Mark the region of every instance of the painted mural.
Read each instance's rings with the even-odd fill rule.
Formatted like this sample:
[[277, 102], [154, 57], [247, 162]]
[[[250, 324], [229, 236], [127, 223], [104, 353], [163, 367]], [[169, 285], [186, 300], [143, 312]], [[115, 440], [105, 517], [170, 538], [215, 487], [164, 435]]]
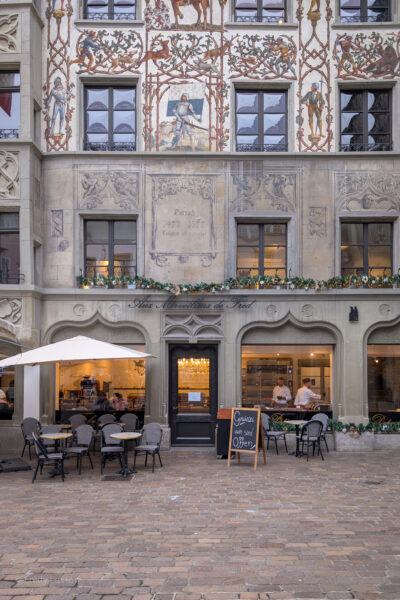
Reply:
[[332, 0], [295, 0], [298, 29], [295, 33], [281, 24], [278, 31], [269, 27], [253, 29], [236, 23], [233, 29], [226, 23], [234, 18], [225, 0], [145, 0], [143, 7], [144, 27], [124, 21], [119, 22], [80, 20], [76, 26], [74, 19], [82, 16], [76, 0], [47, 0], [45, 11], [48, 50], [45, 68], [46, 77], [43, 88], [44, 138], [47, 152], [80, 149], [76, 111], [78, 76], [140, 77], [138, 128], [136, 147], [148, 151], [200, 152], [217, 152], [234, 150], [232, 83], [274, 81], [293, 86], [296, 99], [296, 150], [302, 152], [328, 152], [334, 150], [334, 131], [335, 99], [332, 90], [332, 79], [355, 80], [389, 79], [400, 76], [400, 32], [338, 31], [332, 36]]

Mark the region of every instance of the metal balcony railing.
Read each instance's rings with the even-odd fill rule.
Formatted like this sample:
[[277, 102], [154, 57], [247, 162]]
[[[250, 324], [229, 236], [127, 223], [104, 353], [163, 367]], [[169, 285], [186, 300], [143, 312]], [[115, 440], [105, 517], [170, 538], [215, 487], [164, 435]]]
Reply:
[[9, 273], [5, 271], [0, 271], [0, 284], [18, 284], [23, 283], [25, 282], [25, 278], [24, 274], [18, 273]]
[[19, 130], [17, 129], [0, 129], [0, 139], [18, 139], [19, 135]]
[[86, 141], [84, 149], [91, 151], [136, 151], [136, 142], [94, 142]]
[[393, 146], [392, 142], [389, 143], [369, 143], [361, 144], [357, 143], [341, 144], [340, 149], [341, 152], [356, 152], [361, 151], [359, 152], [376, 151], [393, 151]]
[[388, 12], [386, 13], [380, 13], [375, 16], [367, 15], [345, 16], [340, 16], [340, 23], [355, 23], [366, 22], [371, 23], [369, 22], [375, 23], [388, 22], [391, 20]]
[[260, 16], [256, 15], [252, 16], [245, 15], [235, 14], [235, 22], [252, 23], [260, 22], [261, 23], [285, 23], [286, 19], [283, 15], [270, 16]]
[[86, 13], [85, 18], [89, 20], [111, 20], [115, 21], [124, 20], [136, 20], [136, 12], [134, 8], [130, 11], [124, 12], [106, 12], [108, 13], [100, 12], [90, 12], [92, 11]]
[[237, 152], [288, 152], [288, 144], [237, 144], [236, 149]]

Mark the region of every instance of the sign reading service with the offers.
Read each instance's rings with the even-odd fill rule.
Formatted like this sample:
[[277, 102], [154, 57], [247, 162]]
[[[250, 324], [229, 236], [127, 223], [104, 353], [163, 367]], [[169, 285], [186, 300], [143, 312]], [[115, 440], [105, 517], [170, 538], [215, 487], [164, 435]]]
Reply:
[[266, 464], [266, 460], [260, 410], [253, 408], [238, 408], [232, 410], [230, 435], [228, 459], [228, 467], [230, 467], [231, 452], [237, 452], [238, 462], [240, 462], [240, 452], [254, 453], [254, 467], [256, 470], [257, 464], [258, 452], [260, 448], [260, 442], [264, 457], [264, 464]]

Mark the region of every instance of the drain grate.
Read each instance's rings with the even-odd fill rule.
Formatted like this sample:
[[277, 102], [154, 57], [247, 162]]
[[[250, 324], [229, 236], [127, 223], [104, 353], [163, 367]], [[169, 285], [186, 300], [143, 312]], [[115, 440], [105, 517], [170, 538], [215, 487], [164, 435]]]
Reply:
[[104, 475], [103, 477], [102, 475], [101, 481], [112, 481], [127, 482], [132, 480], [134, 478], [131, 476], [127, 476], [129, 477], [124, 478], [120, 475]]
[[364, 483], [368, 485], [379, 485], [383, 483], [383, 481], [373, 480], [366, 480]]

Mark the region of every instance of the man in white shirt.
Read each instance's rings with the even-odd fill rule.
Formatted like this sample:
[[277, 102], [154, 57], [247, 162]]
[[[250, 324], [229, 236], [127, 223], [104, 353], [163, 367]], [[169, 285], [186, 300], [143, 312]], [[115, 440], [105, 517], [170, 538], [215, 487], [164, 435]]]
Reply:
[[288, 405], [286, 403], [292, 399], [291, 393], [288, 387], [284, 383], [284, 379], [280, 376], [277, 380], [277, 385], [274, 387], [272, 401], [273, 399], [273, 404], [278, 405], [283, 407]]
[[310, 403], [310, 399], [320, 400], [321, 396], [312, 392], [310, 388], [311, 388], [311, 378], [303, 378], [303, 387], [298, 389], [294, 403], [295, 406], [301, 409], [307, 407]]

